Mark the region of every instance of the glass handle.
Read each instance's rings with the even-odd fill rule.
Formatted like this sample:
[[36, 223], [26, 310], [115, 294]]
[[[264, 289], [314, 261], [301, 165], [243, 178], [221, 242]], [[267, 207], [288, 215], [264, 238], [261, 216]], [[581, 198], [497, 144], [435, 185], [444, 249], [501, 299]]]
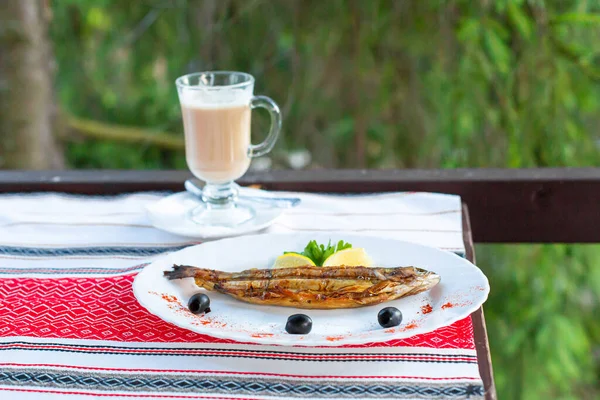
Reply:
[[281, 114], [278, 105], [273, 100], [266, 96], [256, 96], [251, 99], [250, 105], [251, 109], [258, 108], [264, 108], [269, 112], [271, 119], [269, 132], [266, 138], [262, 143], [255, 145], [251, 144], [249, 150], [249, 157], [258, 157], [266, 154], [271, 151], [279, 135], [281, 128], [282, 121], [281, 118]]

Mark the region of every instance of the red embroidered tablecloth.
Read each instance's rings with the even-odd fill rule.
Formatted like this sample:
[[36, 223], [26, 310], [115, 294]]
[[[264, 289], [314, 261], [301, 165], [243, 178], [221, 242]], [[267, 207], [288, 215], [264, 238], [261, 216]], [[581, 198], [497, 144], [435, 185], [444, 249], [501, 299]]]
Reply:
[[[148, 224], [143, 206], [159, 198], [161, 194], [140, 194], [105, 198], [49, 195], [0, 196], [0, 383], [0, 399], [89, 398], [256, 398], [482, 398], [483, 389], [478, 369], [470, 318], [430, 333], [401, 340], [340, 348], [300, 348], [237, 343], [205, 336], [173, 326], [150, 314], [138, 304], [132, 292], [131, 284], [137, 272], [159, 255], [179, 249], [195, 243], [156, 230]], [[419, 218], [426, 231], [436, 224], [447, 224], [444, 233], [433, 234], [429, 244], [460, 250], [455, 234], [460, 237], [460, 201], [457, 197], [419, 193], [402, 194], [365, 197], [371, 208], [398, 216], [396, 236], [407, 239], [404, 235]], [[332, 197], [311, 195], [298, 210], [306, 216], [283, 215], [279, 230], [293, 230], [310, 212], [330, 213], [329, 223], [335, 223]], [[353, 221], [351, 209], [361, 210], [361, 197], [335, 199], [343, 210], [344, 230], [362, 230], [360, 217]], [[417, 235], [418, 241], [427, 242], [428, 235]], [[368, 231], [377, 231], [370, 218]]]

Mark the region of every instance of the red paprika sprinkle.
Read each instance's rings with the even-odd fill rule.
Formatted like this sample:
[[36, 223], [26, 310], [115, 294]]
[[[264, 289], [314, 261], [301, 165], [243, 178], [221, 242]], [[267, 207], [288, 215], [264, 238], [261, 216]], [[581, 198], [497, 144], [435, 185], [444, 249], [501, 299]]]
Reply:
[[178, 303], [177, 297], [165, 294], [162, 294], [161, 296], [163, 300], [164, 300], [170, 303]]

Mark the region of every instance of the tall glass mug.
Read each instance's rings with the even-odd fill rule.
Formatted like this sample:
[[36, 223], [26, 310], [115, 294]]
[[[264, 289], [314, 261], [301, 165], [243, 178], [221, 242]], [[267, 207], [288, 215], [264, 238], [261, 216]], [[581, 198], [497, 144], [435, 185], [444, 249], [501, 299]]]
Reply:
[[[250, 205], [240, 204], [237, 199], [237, 185], [233, 183], [248, 170], [251, 158], [265, 155], [273, 148], [281, 128], [281, 115], [277, 104], [266, 96], [253, 96], [254, 78], [247, 73], [237, 72], [218, 71], [194, 73], [180, 77], [176, 81], [183, 119], [185, 138], [186, 161], [189, 169], [195, 176], [205, 182], [202, 194], [203, 204], [192, 212], [192, 221], [207, 226], [237, 226], [253, 218], [255, 211]], [[264, 142], [256, 145], [251, 144], [251, 110], [258, 107], [264, 108], [270, 113], [271, 119], [270, 129]]]

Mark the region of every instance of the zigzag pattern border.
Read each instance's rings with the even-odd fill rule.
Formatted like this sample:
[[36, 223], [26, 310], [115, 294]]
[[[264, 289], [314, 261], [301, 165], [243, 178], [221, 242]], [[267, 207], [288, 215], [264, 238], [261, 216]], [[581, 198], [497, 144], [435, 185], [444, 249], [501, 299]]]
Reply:
[[240, 394], [295, 397], [392, 398], [398, 399], [407, 398], [447, 399], [473, 399], [483, 396], [483, 389], [482, 385], [434, 382], [419, 384], [397, 381], [393, 382], [338, 381], [327, 380], [319, 381], [272, 379], [259, 379], [240, 377], [199, 376], [191, 374], [171, 374], [151, 375], [147, 374], [97, 373], [75, 372], [56, 370], [42, 370], [17, 369], [0, 371], [0, 385], [15, 386], [39, 387], [75, 390], [79, 389], [118, 392], [133, 392], [141, 390], [162, 393], [189, 393], [193, 392], [205, 394]]
[[100, 246], [78, 247], [57, 247], [53, 248], [33, 247], [5, 246], [0, 246], [0, 255], [13, 256], [38, 257], [57, 257], [80, 256], [152, 256], [180, 250], [192, 245], [191, 244], [172, 246], [162, 246], [150, 244], [147, 246], [137, 246], [133, 247], [121, 246]]

